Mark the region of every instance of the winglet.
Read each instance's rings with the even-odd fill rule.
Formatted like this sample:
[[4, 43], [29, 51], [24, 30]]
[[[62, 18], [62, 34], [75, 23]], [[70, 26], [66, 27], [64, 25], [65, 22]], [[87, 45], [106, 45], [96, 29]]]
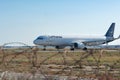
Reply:
[[114, 33], [115, 23], [112, 23], [109, 28], [105, 35], [107, 37], [113, 37], [114, 35]]

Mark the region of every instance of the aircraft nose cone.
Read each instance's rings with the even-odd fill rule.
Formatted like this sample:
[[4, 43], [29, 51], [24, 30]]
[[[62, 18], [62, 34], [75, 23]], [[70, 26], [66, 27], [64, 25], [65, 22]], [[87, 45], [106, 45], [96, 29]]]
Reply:
[[37, 40], [34, 40], [33, 43], [36, 44], [37, 44]]

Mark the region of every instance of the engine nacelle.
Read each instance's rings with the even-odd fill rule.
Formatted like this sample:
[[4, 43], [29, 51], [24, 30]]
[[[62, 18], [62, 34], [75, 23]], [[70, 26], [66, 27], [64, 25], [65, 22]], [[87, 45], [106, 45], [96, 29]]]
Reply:
[[81, 49], [86, 50], [87, 49], [85, 45], [81, 43], [73, 43], [73, 47], [76, 49]]

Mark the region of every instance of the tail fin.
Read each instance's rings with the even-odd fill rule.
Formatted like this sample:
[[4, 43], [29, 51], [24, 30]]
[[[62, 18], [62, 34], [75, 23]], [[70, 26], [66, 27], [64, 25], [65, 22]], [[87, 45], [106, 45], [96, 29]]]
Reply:
[[107, 37], [113, 37], [114, 35], [114, 33], [115, 23], [112, 23], [105, 35]]

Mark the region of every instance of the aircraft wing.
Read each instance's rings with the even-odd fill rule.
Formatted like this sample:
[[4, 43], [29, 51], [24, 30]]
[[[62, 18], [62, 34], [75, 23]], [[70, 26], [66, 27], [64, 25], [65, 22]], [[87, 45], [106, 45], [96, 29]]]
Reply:
[[105, 40], [97, 40], [87, 41], [83, 41], [80, 43], [82, 43], [86, 46], [94, 46], [104, 44], [115, 40], [120, 38], [120, 34], [117, 38], [109, 38]]
[[95, 41], [83, 41], [82, 43], [86, 46], [94, 46], [102, 44], [106, 43], [104, 42], [108, 43], [104, 40], [99, 40]]
[[82, 41], [78, 40], [71, 43], [77, 43], [79, 45], [90, 46], [94, 46], [106, 43], [108, 43], [104, 40], [95, 40], [93, 41], [94, 40], [91, 41], [86, 40], [88, 41]]

